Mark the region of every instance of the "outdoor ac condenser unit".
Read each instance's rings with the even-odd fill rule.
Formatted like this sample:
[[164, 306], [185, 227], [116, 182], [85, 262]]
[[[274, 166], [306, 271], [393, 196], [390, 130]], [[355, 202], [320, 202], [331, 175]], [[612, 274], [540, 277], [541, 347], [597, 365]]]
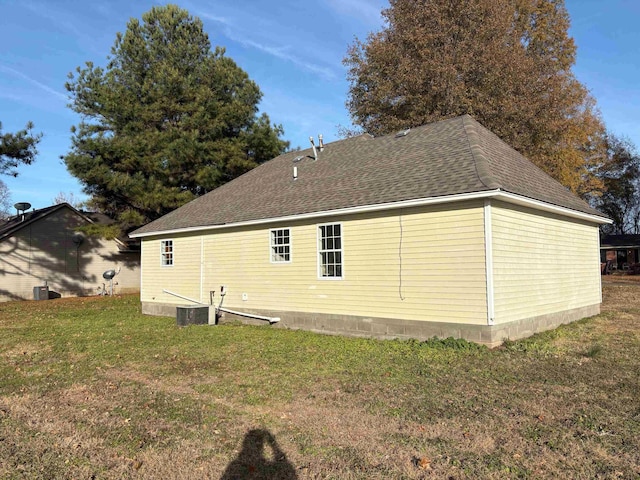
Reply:
[[49, 298], [49, 290], [48, 286], [35, 286], [37, 287], [33, 287], [33, 294], [34, 300], [48, 300]]
[[176, 310], [176, 315], [177, 325], [181, 326], [201, 324], [208, 324], [209, 307], [206, 305], [200, 305], [196, 306], [178, 306]]

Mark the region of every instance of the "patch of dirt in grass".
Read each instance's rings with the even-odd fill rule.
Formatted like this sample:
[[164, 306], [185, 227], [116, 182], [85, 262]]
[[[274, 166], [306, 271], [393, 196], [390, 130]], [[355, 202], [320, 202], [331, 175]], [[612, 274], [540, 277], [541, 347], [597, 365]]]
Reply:
[[612, 275], [605, 275], [601, 276], [602, 284], [606, 286], [610, 285], [623, 284], [636, 285], [640, 285], [640, 275], [616, 274]]
[[[426, 474], [439, 476], [447, 473], [454, 474], [459, 471], [458, 467], [451, 464], [451, 458], [439, 448], [442, 444], [455, 443], [465, 450], [469, 449], [479, 456], [488, 455], [495, 451], [496, 445], [494, 437], [479, 425], [474, 429], [461, 424], [451, 424], [438, 418], [422, 423], [372, 414], [357, 406], [365, 399], [355, 397], [350, 399], [352, 406], [337, 407], [329, 403], [310, 402], [305, 399], [298, 399], [288, 406], [290, 413], [285, 417], [294, 433], [292, 437], [296, 453], [293, 457], [298, 462], [307, 463], [308, 472], [312, 478], [386, 478], [403, 475], [407, 478], [421, 478]], [[416, 463], [422, 459], [422, 467]]]
[[45, 355], [51, 352], [51, 345], [39, 345], [27, 342], [23, 343], [15, 344], [10, 348], [1, 353], [0, 352], [0, 356], [8, 359], [25, 358], [29, 358], [35, 355]]

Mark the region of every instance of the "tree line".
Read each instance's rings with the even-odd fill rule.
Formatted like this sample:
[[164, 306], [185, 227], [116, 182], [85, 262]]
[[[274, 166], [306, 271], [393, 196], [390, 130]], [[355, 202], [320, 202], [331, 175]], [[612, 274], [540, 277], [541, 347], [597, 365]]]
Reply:
[[[614, 220], [607, 230], [617, 233], [640, 233], [640, 162], [634, 144], [606, 129], [593, 97], [571, 71], [576, 59], [576, 45], [568, 33], [570, 19], [563, 0], [393, 0], [382, 12], [386, 26], [351, 45], [343, 61], [348, 69], [349, 92], [346, 104], [357, 130], [379, 135], [468, 113], [553, 177]], [[116, 218], [124, 231], [140, 226], [217, 187], [287, 150], [282, 126], [272, 124], [267, 114], [257, 115], [262, 94], [257, 84], [220, 47], [212, 48], [201, 21], [175, 5], [154, 7], [139, 20], [131, 18], [124, 33], [117, 35], [105, 68], [88, 62], [71, 74], [65, 86], [71, 98], [70, 107], [83, 118], [72, 130], [72, 148], [63, 158], [69, 172], [81, 181], [91, 207]], [[19, 163], [32, 163], [39, 136], [30, 134], [30, 124], [26, 130], [0, 137], [0, 173], [14, 173]]]

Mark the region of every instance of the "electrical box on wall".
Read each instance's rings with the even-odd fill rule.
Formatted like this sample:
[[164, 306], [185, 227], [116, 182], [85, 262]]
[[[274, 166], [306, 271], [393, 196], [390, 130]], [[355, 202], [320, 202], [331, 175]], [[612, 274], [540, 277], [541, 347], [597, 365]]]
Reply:
[[244, 301], [248, 301], [248, 294], [246, 293], [242, 293], [242, 300]]

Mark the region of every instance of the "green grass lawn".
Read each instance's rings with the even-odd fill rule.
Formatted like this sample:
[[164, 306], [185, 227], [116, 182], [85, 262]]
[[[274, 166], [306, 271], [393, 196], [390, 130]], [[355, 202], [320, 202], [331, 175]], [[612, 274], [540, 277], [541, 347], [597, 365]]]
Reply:
[[333, 478], [337, 479], [404, 478], [640, 478], [640, 284], [606, 284], [602, 315], [492, 350], [462, 341], [382, 341], [329, 336], [275, 328], [236, 325], [177, 327], [175, 319], [141, 316], [137, 297], [64, 299], [45, 302], [13, 302], [0, 304], [0, 478], [237, 478]]

